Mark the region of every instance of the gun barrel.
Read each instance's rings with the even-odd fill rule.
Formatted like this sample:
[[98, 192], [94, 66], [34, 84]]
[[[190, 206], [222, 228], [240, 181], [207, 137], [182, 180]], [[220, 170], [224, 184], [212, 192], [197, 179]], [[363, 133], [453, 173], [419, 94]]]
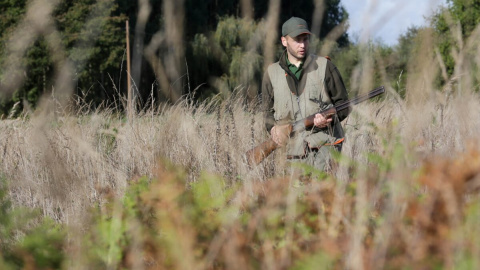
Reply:
[[352, 99], [344, 102], [335, 106], [336, 110], [339, 111], [343, 110], [353, 105], [355, 105], [362, 102], [382, 94], [386, 91], [385, 90], [384, 86], [381, 86], [377, 88], [364, 95], [359, 96]]

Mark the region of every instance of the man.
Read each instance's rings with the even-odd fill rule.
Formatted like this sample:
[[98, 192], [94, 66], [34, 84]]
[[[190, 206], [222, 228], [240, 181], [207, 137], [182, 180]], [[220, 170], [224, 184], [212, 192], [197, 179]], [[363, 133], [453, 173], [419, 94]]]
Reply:
[[[286, 50], [277, 62], [270, 65], [264, 75], [262, 85], [262, 100], [264, 108], [266, 127], [274, 141], [278, 144], [286, 147], [287, 158], [292, 161], [304, 162], [321, 170], [328, 170], [331, 149], [341, 150], [341, 145], [344, 135], [340, 122], [348, 116], [350, 110], [345, 110], [330, 116], [324, 116], [316, 112], [332, 107], [334, 105], [348, 100], [348, 95], [341, 76], [334, 64], [325, 57], [320, 57], [308, 53], [310, 37], [311, 33], [305, 20], [293, 16], [283, 24], [281, 41]], [[288, 124], [315, 114], [314, 127], [301, 132], [296, 133], [293, 137], [289, 137]]]

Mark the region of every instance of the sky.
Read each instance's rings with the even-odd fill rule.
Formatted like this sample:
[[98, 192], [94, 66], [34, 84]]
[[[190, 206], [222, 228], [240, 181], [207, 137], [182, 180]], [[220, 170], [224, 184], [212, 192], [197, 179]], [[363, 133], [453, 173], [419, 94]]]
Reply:
[[428, 23], [425, 18], [429, 16], [438, 9], [439, 5], [446, 5], [446, 0], [341, 0], [341, 4], [345, 7], [350, 16], [350, 26], [348, 32], [351, 39], [356, 42], [363, 42], [371, 39], [378, 40], [387, 45], [395, 45], [400, 35], [406, 33], [407, 29], [412, 26], [426, 26]]

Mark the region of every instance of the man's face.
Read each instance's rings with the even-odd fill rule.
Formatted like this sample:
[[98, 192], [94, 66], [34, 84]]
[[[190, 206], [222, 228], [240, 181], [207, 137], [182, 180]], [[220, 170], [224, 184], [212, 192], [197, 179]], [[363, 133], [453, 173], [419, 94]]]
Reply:
[[[310, 34], [302, 34], [295, 37], [293, 38], [287, 35], [287, 36], [281, 38], [283, 46], [286, 47], [288, 54], [298, 60], [300, 60], [304, 59], [308, 51]], [[289, 59], [292, 60], [294, 59]]]

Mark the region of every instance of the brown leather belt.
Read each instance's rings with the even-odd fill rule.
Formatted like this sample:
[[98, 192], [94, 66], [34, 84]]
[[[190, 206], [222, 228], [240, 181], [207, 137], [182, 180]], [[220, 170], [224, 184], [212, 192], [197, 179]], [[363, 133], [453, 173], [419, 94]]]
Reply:
[[306, 158], [308, 154], [306, 154], [302, 156], [288, 155], [287, 154], [287, 159], [302, 159]]

